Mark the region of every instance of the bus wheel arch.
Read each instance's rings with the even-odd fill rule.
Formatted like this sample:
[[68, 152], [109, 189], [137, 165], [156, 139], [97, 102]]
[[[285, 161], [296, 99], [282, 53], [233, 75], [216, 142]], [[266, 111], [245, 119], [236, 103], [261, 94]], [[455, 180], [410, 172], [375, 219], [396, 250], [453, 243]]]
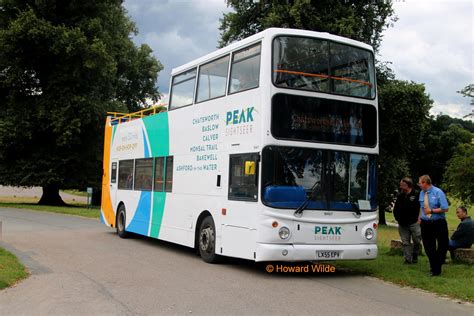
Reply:
[[128, 237], [128, 233], [125, 228], [126, 226], [126, 210], [125, 206], [123, 202], [120, 202], [117, 209], [116, 222], [116, 230], [118, 235], [122, 238], [126, 238]]
[[195, 245], [197, 252], [205, 262], [209, 263], [213, 263], [217, 262], [219, 257], [216, 253], [216, 232], [215, 223], [212, 216], [209, 211], [203, 211], [200, 215], [197, 221], [196, 227], [195, 238]]

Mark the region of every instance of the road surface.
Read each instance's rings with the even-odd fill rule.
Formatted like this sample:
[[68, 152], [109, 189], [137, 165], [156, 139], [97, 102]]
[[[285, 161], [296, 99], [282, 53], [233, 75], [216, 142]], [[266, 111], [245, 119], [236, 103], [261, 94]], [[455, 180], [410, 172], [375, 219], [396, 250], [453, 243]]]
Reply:
[[301, 274], [267, 273], [264, 266], [241, 260], [226, 260], [223, 264], [205, 264], [191, 249], [145, 238], [119, 239], [113, 230], [92, 219], [15, 209], [0, 208], [0, 219], [3, 223], [3, 231], [0, 241], [0, 245], [16, 254], [31, 272], [31, 276], [13, 287], [0, 292], [0, 315], [34, 314], [39, 315], [76, 315], [195, 314], [201, 315], [244, 314], [256, 315], [269, 314], [330, 315], [340, 314], [363, 315], [474, 315], [474, 308], [471, 304], [461, 303], [417, 290], [399, 287], [371, 278], [351, 275], [342, 272], [334, 274]]

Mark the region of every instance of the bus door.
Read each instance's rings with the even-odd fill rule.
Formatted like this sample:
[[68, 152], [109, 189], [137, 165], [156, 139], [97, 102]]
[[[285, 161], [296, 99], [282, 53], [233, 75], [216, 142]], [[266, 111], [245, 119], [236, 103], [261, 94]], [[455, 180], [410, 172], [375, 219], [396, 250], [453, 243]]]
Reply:
[[115, 209], [116, 196], [118, 183], [118, 160], [114, 158], [111, 159], [110, 180], [110, 195], [114, 209]]
[[254, 250], [256, 243], [257, 233], [255, 220], [258, 208], [258, 177], [260, 157], [258, 153], [245, 153], [241, 154], [231, 154], [229, 158], [229, 181], [227, 211], [228, 211], [222, 226], [222, 238], [223, 254], [238, 257], [249, 259], [254, 259]]

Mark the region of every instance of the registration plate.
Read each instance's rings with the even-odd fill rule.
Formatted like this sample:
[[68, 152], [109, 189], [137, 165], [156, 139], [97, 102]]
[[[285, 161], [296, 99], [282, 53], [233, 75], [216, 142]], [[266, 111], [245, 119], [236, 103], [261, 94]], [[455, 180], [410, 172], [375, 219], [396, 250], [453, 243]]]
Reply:
[[341, 251], [316, 251], [316, 259], [340, 259], [341, 257]]

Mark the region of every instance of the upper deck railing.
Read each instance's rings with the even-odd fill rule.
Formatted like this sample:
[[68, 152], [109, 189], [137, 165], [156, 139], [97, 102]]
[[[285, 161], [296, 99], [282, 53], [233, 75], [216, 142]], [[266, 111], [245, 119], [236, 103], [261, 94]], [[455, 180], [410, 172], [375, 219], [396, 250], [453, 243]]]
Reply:
[[111, 125], [115, 125], [130, 121], [135, 119], [139, 119], [148, 116], [156, 114], [167, 111], [167, 107], [165, 106], [168, 104], [161, 104], [152, 107], [135, 112], [130, 113], [112, 112], [107, 112], [107, 116], [111, 117]]

